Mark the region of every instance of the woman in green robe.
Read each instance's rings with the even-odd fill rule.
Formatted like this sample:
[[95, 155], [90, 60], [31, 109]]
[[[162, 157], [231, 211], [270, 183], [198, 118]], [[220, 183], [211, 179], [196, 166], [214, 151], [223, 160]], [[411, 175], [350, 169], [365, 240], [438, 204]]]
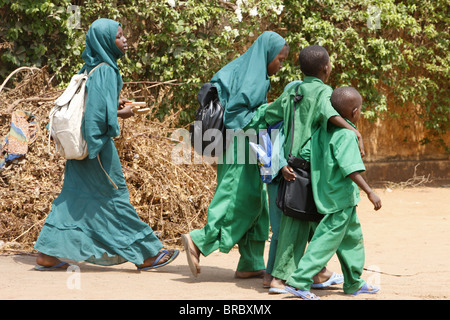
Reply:
[[163, 246], [150, 227], [140, 220], [129, 200], [129, 193], [113, 138], [119, 135], [120, 129], [117, 116], [126, 117], [133, 115], [130, 110], [124, 109], [118, 112], [120, 92], [123, 84], [116, 60], [123, 56], [127, 48], [127, 42], [119, 23], [108, 19], [99, 19], [92, 23], [86, 36], [86, 48], [81, 55], [85, 63], [80, 72], [90, 71], [99, 64], [103, 63], [91, 74], [86, 83], [86, 107], [82, 127], [83, 136], [86, 140], [89, 153], [88, 157], [82, 160], [67, 160], [62, 191], [52, 204], [52, 209], [47, 218], [34, 248], [40, 252], [37, 258], [36, 270], [53, 270], [59, 268], [67, 268], [68, 264], [60, 261], [57, 257], [103, 265], [114, 265], [129, 261], [133, 263], [141, 270], [160, 267], [172, 261], [178, 254], [178, 250], [161, 250]]
[[[256, 163], [245, 159], [244, 164], [238, 161], [244, 157], [238, 152], [239, 143], [231, 143], [218, 162], [217, 167], [217, 185], [215, 193], [208, 209], [207, 223], [204, 228], [195, 230], [182, 236], [190, 268], [195, 277], [199, 272], [199, 254], [206, 256], [218, 249], [223, 253], [227, 253], [238, 243], [240, 258], [235, 275], [238, 279], [264, 275], [265, 264], [263, 256], [264, 252], [265, 242], [268, 238], [269, 230], [268, 204], [266, 194], [266, 188], [259, 175], [259, 169]], [[237, 136], [251, 129], [256, 131], [260, 128], [265, 128], [264, 108], [258, 108], [267, 102], [267, 94], [270, 87], [270, 77], [279, 71], [289, 52], [289, 47], [281, 36], [274, 32], [267, 31], [262, 33], [245, 53], [225, 66], [214, 75], [210, 82], [217, 88], [219, 98], [224, 110], [224, 123], [228, 134], [233, 129]], [[245, 151], [248, 155], [249, 144], [245, 139]]]

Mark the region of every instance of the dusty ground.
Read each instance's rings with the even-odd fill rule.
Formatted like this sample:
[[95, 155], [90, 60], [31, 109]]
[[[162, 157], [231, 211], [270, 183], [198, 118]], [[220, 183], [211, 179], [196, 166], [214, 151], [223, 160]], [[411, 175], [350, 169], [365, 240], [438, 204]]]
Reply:
[[[364, 271], [363, 277], [370, 283], [380, 285], [381, 291], [375, 295], [363, 295], [356, 297], [344, 295], [340, 285], [331, 290], [317, 290], [313, 291], [324, 300], [358, 300], [362, 299], [381, 300], [448, 300], [450, 296], [450, 201], [450, 188], [426, 188], [392, 189], [394, 190], [376, 189], [383, 202], [383, 208], [377, 212], [373, 211], [368, 199], [363, 195], [358, 211], [363, 228], [366, 250], [366, 268], [377, 272]], [[79, 299], [83, 300], [100, 299], [226, 300], [269, 300], [292, 301], [292, 295], [269, 295], [259, 279], [237, 280], [233, 278], [238, 258], [237, 249], [227, 254], [216, 252], [201, 260], [201, 273], [197, 279], [191, 278], [184, 251], [172, 264], [156, 271], [138, 272], [130, 262], [114, 267], [104, 267], [74, 262], [80, 267], [72, 272], [59, 271], [55, 272], [38, 272], [33, 270], [36, 255], [0, 255], [0, 299], [5, 300], [28, 299]], [[330, 269], [340, 271], [340, 266], [335, 256], [329, 263]]]

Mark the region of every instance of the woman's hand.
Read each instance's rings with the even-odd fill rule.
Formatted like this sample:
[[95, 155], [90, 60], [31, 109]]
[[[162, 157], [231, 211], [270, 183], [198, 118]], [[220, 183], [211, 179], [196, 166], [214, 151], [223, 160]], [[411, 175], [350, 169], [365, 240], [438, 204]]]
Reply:
[[127, 106], [124, 104], [129, 103], [133, 101], [126, 99], [119, 99], [119, 104], [118, 109], [117, 116], [124, 119], [128, 118], [134, 115], [134, 113], [132, 110], [132, 106], [129, 105]]
[[119, 102], [118, 110], [123, 109], [126, 103], [131, 103], [132, 101], [125, 98], [121, 98], [120, 97]]

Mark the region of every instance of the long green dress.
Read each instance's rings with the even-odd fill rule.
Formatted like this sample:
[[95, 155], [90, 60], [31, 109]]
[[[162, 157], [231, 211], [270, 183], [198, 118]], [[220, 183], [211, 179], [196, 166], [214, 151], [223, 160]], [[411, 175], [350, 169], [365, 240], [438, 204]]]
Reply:
[[[227, 254], [237, 243], [241, 256], [237, 267], [237, 271], [253, 271], [265, 269], [265, 265], [263, 257], [265, 242], [268, 238], [269, 226], [268, 205], [265, 185], [260, 178], [257, 164], [248, 159], [243, 163], [238, 163], [242, 156], [238, 153], [239, 143], [232, 143], [224, 153], [217, 166], [217, 188], [208, 209], [207, 223], [204, 228], [191, 231], [190, 236], [203, 255], [208, 255], [217, 249]], [[224, 123], [227, 129], [245, 132], [250, 129], [257, 130], [266, 126], [264, 118], [265, 109], [259, 107], [267, 102], [267, 93], [270, 87], [270, 80], [267, 73], [267, 66], [278, 54], [285, 44], [285, 40], [275, 32], [265, 31], [243, 55], [229, 63], [213, 76], [210, 82], [217, 87], [220, 101], [224, 109]], [[245, 148], [247, 155], [249, 147], [248, 140], [245, 140]], [[228, 160], [235, 159], [234, 163]]]
[[89, 156], [82, 160], [67, 160], [65, 168], [63, 189], [55, 200], [35, 245], [35, 249], [47, 255], [103, 265], [113, 265], [129, 261], [141, 266], [146, 258], [156, 256], [163, 246], [148, 225], [140, 220], [134, 208], [130, 203], [128, 190], [117, 151], [112, 138], [121, 133], [117, 117], [118, 102], [122, 81], [116, 62], [123, 54], [115, 44], [116, 33], [120, 24], [108, 19], [99, 19], [92, 24], [86, 36], [86, 48], [82, 55], [85, 64], [80, 72], [89, 71], [100, 63], [107, 62], [93, 72], [86, 83], [87, 96], [85, 113], [82, 128], [88, 146]]

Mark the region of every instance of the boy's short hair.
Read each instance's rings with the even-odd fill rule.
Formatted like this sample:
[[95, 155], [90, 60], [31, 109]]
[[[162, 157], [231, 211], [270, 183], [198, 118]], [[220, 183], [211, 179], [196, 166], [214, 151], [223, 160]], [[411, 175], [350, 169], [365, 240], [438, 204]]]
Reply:
[[344, 110], [347, 105], [347, 98], [354, 96], [360, 96], [360, 94], [355, 88], [347, 86], [343, 86], [345, 87], [339, 87], [333, 90], [330, 100], [333, 107], [340, 113]]
[[324, 47], [317, 45], [312, 45], [307, 47], [306, 47], [300, 51], [299, 58], [299, 62], [301, 71], [307, 76], [317, 76], [323, 68], [328, 64], [329, 60], [329, 55], [327, 51]]

